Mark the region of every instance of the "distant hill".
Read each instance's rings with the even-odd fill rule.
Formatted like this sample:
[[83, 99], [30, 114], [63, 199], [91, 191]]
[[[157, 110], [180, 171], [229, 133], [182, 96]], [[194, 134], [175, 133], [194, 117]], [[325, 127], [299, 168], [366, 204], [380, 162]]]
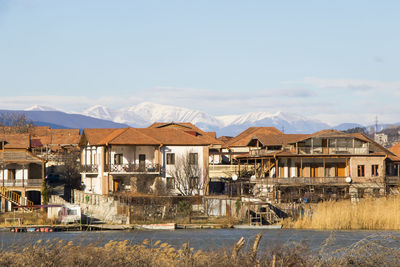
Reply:
[[117, 128], [128, 127], [128, 125], [91, 117], [85, 115], [77, 114], [72, 114], [59, 111], [40, 111], [36, 110], [32, 111], [26, 110], [0, 110], [0, 113], [23, 113], [37, 125], [40, 126], [49, 126], [53, 128], [76, 128], [80, 129], [89, 128]]

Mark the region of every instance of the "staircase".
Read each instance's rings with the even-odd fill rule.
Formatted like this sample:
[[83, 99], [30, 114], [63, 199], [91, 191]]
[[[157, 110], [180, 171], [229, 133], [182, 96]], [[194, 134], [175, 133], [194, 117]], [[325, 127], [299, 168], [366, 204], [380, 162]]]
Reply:
[[[0, 186], [0, 196], [5, 198], [8, 201], [18, 206], [33, 206], [34, 204], [34, 203], [26, 198], [23, 198], [18, 194], [12, 191], [7, 190], [7, 188], [2, 186]], [[22, 208], [26, 211], [33, 211], [33, 208]]]

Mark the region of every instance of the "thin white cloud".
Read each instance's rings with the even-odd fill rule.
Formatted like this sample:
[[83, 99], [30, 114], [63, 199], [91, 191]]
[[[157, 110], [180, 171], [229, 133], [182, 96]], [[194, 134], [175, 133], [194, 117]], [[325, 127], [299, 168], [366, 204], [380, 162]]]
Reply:
[[313, 77], [306, 77], [302, 80], [298, 81], [294, 81], [284, 82], [286, 84], [300, 84], [311, 85], [317, 88], [328, 89], [348, 89], [354, 91], [371, 91], [384, 90], [388, 90], [399, 93], [400, 91], [400, 82], [385, 82], [370, 80], [346, 79], [329, 79]]

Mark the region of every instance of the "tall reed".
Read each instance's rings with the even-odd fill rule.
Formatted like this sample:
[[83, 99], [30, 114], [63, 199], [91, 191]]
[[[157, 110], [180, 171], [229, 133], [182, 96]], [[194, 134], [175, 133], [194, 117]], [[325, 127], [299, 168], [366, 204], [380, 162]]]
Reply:
[[386, 198], [369, 198], [363, 199], [358, 202], [344, 201], [331, 201], [319, 203], [305, 212], [306, 215], [298, 219], [293, 222], [289, 222], [287, 226], [292, 228], [313, 229], [319, 229], [324, 230], [328, 229], [337, 230], [358, 230], [362, 229], [369, 230], [400, 230], [400, 197], [390, 197]]

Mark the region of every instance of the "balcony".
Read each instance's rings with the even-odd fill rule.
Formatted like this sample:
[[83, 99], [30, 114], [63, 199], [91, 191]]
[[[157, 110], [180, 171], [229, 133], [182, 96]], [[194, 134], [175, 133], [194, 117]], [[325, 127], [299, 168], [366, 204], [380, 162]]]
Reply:
[[84, 173], [98, 173], [98, 165], [81, 165], [81, 172]]
[[259, 180], [257, 182], [269, 184], [284, 185], [347, 185], [346, 178], [344, 177], [293, 177], [291, 178], [267, 178]]
[[105, 166], [105, 172], [109, 171], [110, 169], [110, 173], [119, 173], [117, 174], [126, 173], [130, 173], [128, 174], [137, 173], [158, 173], [159, 169], [159, 165], [151, 163], [147, 164], [135, 164], [129, 163], [131, 164], [111, 164], [111, 166], [107, 164]]
[[400, 183], [400, 177], [398, 176], [386, 176], [385, 178], [385, 182], [386, 184], [395, 185], [399, 185]]
[[19, 180], [8, 180], [0, 181], [0, 185], [3, 186], [3, 185], [6, 187], [41, 187], [43, 182], [43, 180], [41, 179], [29, 179], [21, 180], [17, 179]]
[[238, 165], [225, 165], [221, 164], [217, 165], [211, 165], [210, 163], [209, 168], [209, 176], [212, 177], [230, 177], [234, 174], [237, 173], [238, 167]]

